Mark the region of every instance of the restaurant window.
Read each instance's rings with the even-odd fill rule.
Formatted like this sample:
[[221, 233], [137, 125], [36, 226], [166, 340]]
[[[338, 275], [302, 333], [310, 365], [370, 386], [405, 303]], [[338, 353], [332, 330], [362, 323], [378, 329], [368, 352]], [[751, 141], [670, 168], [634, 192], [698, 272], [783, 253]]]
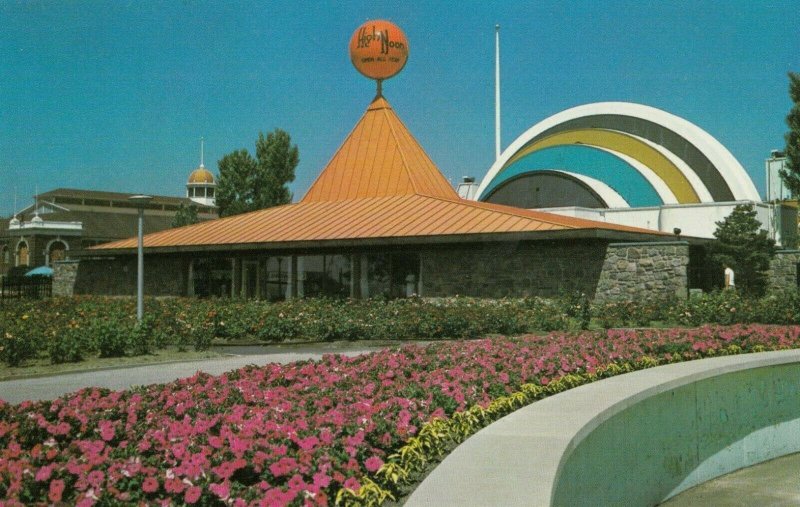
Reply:
[[242, 267], [241, 295], [248, 299], [261, 298], [259, 283], [261, 276], [259, 262], [256, 260], [242, 260]]
[[420, 294], [420, 258], [418, 254], [401, 252], [389, 254], [369, 254], [362, 257], [361, 270], [361, 295], [365, 298], [401, 298]]
[[351, 259], [349, 255], [312, 255], [298, 257], [298, 297], [349, 297], [351, 293]]
[[291, 258], [287, 256], [275, 256], [267, 258], [265, 267], [264, 286], [262, 290], [263, 297], [267, 300], [272, 301], [278, 301], [290, 298], [289, 289], [289, 283]]
[[389, 255], [383, 254], [369, 254], [362, 257], [361, 270], [361, 297], [366, 298], [381, 298], [385, 299], [390, 297], [391, 268]]
[[205, 259], [196, 259], [192, 261], [191, 272], [192, 294], [198, 297], [231, 297], [233, 274], [233, 261], [229, 258], [207, 258]]

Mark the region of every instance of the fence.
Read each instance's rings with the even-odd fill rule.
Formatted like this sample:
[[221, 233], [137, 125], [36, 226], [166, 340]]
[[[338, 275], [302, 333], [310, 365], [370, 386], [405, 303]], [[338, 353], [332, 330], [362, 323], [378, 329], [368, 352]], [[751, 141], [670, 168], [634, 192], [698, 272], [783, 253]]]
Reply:
[[0, 284], [0, 301], [7, 299], [21, 298], [40, 299], [52, 296], [52, 277], [32, 276], [30, 277], [2, 277]]

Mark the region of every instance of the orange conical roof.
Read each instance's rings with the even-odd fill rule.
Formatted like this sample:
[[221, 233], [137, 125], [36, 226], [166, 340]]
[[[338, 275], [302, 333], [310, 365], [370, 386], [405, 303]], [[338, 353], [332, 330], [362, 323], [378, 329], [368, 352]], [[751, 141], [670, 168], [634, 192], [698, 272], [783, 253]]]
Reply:
[[305, 195], [301, 202], [339, 201], [377, 197], [388, 197], [406, 195], [422, 195], [452, 199], [458, 199], [456, 192], [400, 120], [384, 97], [377, 96], [365, 113]]

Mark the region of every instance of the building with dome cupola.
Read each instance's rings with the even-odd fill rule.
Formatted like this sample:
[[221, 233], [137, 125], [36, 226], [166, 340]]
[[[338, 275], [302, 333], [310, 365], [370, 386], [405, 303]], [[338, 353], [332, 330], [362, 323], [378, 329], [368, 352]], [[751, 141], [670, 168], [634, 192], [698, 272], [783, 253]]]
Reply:
[[201, 139], [201, 159], [200, 164], [189, 176], [186, 187], [187, 188], [186, 197], [192, 201], [203, 206], [214, 207], [215, 203], [216, 183], [213, 174], [205, 168], [203, 160], [203, 142]]
[[[92, 246], [129, 237], [137, 232], [137, 207], [129, 200], [135, 193], [125, 193], [78, 189], [59, 188], [36, 195], [30, 205], [16, 211], [11, 218], [0, 218], [0, 278], [14, 268], [23, 272], [29, 268], [45, 265], [52, 266], [57, 261], [70, 259], [77, 252]], [[219, 217], [215, 205], [216, 182], [213, 174], [206, 167], [201, 163], [189, 176], [186, 186], [186, 197], [155, 196], [147, 208], [144, 224], [144, 232], [151, 233], [171, 228], [176, 214], [182, 207], [195, 206], [199, 222], [206, 221]]]
[[202, 205], [211, 207], [215, 206], [215, 197], [216, 183], [213, 174], [202, 165], [191, 173], [187, 182], [187, 190], [186, 197], [195, 202]]

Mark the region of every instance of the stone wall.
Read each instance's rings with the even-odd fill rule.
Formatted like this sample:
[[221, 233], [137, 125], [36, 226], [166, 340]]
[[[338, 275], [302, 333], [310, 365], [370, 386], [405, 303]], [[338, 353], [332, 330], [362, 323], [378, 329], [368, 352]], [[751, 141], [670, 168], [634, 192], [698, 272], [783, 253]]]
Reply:
[[775, 289], [798, 288], [798, 263], [800, 263], [800, 250], [783, 250], [777, 252], [775, 256], [772, 260], [767, 274], [769, 288]]
[[[420, 256], [421, 295], [425, 297], [442, 297], [458, 295], [493, 298], [534, 296], [551, 297], [579, 291], [599, 301], [616, 300], [635, 300], [647, 297], [677, 296], [686, 298], [689, 245], [685, 242], [609, 244], [600, 240], [566, 240], [558, 241], [476, 243], [447, 246], [428, 246], [412, 250]], [[136, 294], [136, 256], [119, 256], [104, 258], [84, 258], [78, 263], [61, 263], [54, 282], [56, 294], [131, 295]], [[188, 296], [188, 277], [190, 256], [168, 255], [145, 255], [145, 294], [153, 296]]]
[[74, 295], [74, 288], [79, 266], [79, 261], [73, 260], [68, 260], [64, 261], [58, 261], [53, 264], [53, 274], [52, 295], [55, 297], [68, 297]]
[[[135, 256], [126, 256], [113, 258], [86, 258], [81, 260], [78, 266], [74, 287], [74, 295], [97, 295], [136, 296], [137, 260]], [[150, 296], [183, 296], [187, 295], [188, 259], [175, 256], [161, 256], [155, 257], [146, 255], [144, 265], [144, 294]]]
[[689, 247], [687, 242], [665, 242], [663, 243], [627, 243], [609, 244], [605, 257], [601, 274], [597, 287], [595, 299], [599, 302], [618, 300], [636, 300], [647, 297], [658, 298], [675, 296], [679, 298], [687, 298], [687, 269], [689, 262]]
[[479, 297], [492, 297], [557, 296], [566, 292], [580, 291], [592, 297], [600, 277], [607, 243], [597, 241], [550, 241], [546, 242], [516, 242], [485, 244], [473, 244], [421, 251], [421, 267], [422, 295], [426, 297], [461, 295]]

